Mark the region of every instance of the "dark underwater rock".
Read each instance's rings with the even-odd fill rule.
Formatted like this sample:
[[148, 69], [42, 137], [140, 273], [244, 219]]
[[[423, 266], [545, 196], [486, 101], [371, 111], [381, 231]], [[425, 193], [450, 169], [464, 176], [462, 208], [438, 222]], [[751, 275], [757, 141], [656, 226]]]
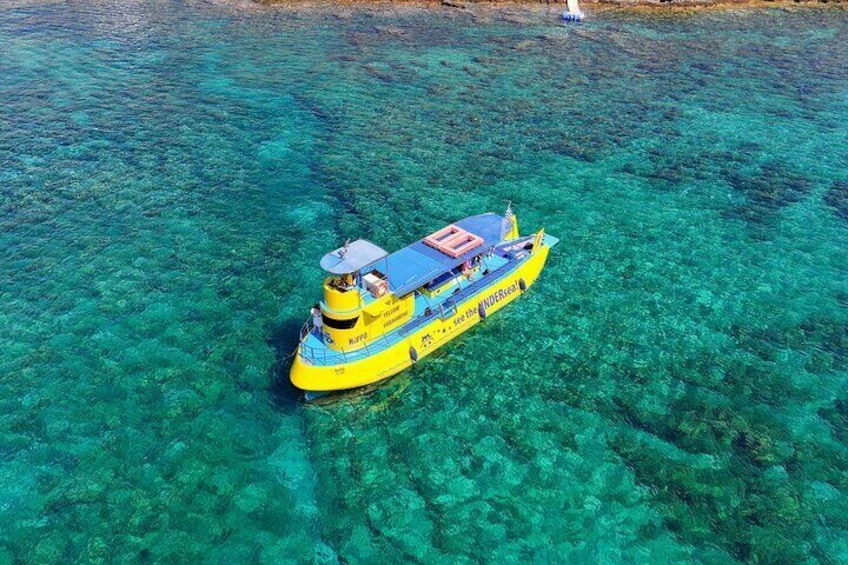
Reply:
[[736, 215], [748, 221], [762, 223], [774, 216], [782, 208], [801, 201], [810, 193], [814, 184], [812, 180], [797, 172], [783, 161], [769, 161], [759, 166], [759, 170], [752, 175], [736, 170], [725, 172], [727, 181], [739, 195], [744, 196], [745, 202], [736, 206]]
[[848, 221], [848, 181], [844, 180], [836, 180], [826, 192], [824, 196], [824, 201], [826, 205], [833, 208], [835, 213], [844, 220]]
[[844, 443], [848, 440], [848, 398], [836, 398], [831, 405], [822, 407], [818, 411], [818, 416], [828, 424], [835, 438]]
[[598, 152], [590, 146], [585, 144], [579, 143], [578, 140], [562, 138], [550, 144], [549, 149], [556, 154], [566, 156], [583, 162], [592, 163], [598, 160], [599, 156]]

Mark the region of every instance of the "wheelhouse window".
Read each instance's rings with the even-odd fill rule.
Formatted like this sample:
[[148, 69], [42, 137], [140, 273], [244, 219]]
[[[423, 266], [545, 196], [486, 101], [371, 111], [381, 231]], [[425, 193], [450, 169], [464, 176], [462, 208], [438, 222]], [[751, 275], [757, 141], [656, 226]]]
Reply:
[[338, 320], [328, 317], [322, 313], [322, 319], [325, 326], [335, 329], [344, 330], [348, 329], [352, 329], [356, 324], [358, 320], [358, 316], [353, 318], [344, 320]]

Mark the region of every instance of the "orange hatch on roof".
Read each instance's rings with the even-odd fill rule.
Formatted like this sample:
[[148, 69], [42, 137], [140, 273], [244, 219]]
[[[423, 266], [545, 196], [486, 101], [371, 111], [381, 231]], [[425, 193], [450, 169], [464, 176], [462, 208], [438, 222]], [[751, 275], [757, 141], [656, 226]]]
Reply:
[[484, 240], [480, 237], [470, 233], [463, 229], [452, 224], [428, 236], [422, 240], [425, 244], [453, 258], [457, 258], [469, 251], [481, 245]]

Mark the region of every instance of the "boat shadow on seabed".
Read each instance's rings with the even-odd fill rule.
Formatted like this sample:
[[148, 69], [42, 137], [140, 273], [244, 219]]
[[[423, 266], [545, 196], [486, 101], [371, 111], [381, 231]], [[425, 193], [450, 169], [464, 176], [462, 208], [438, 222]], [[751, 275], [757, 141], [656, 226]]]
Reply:
[[275, 350], [275, 362], [269, 369], [269, 378], [270, 382], [269, 391], [274, 405], [280, 409], [286, 411], [293, 409], [302, 397], [302, 392], [291, 384], [288, 376], [299, 341], [297, 333], [303, 321], [292, 319], [287, 319], [273, 325], [266, 339], [266, 343]]

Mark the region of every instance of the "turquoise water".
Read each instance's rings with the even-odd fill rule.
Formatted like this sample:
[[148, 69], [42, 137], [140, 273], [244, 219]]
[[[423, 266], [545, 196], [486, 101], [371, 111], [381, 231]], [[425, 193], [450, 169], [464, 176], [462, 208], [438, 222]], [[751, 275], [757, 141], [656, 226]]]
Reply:
[[[542, 8], [500, 13], [403, 9], [314, 14], [194, 1], [13, 2], [0, 9], [0, 486], [0, 563], [119, 562], [324, 563], [843, 563], [848, 561], [848, 288], [848, 11], [739, 11], [667, 16], [605, 12], [580, 27], [562, 27]], [[521, 300], [419, 365], [378, 388], [305, 406], [287, 383], [288, 356], [320, 288], [319, 257], [348, 238], [365, 237], [393, 250], [467, 214], [502, 210], [512, 200], [523, 232], [543, 227], [562, 239], [537, 285]]]

